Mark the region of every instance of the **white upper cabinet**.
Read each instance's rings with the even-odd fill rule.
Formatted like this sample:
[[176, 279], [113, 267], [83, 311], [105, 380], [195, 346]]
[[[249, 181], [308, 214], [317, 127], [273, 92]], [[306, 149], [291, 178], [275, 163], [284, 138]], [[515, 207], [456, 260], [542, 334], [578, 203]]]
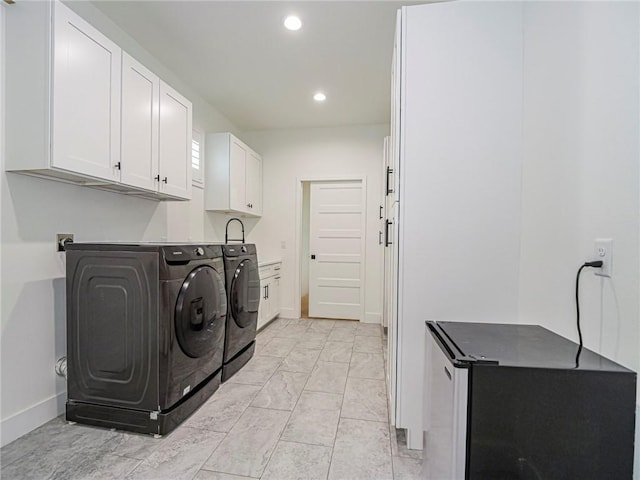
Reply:
[[245, 182], [246, 186], [246, 202], [249, 206], [249, 208], [254, 215], [262, 216], [262, 160], [260, 156], [249, 149], [246, 161], [246, 178]]
[[230, 133], [218, 133], [216, 134], [208, 134], [206, 140], [206, 159], [205, 210], [237, 213], [250, 216], [262, 216], [262, 158], [245, 144]]
[[154, 74], [124, 52], [121, 48], [60, 2], [18, 2], [6, 11], [6, 170], [157, 199], [189, 199], [191, 195], [191, 103], [167, 86]]
[[[228, 160], [229, 164], [229, 204], [228, 209], [236, 211], [245, 211], [249, 208], [249, 204], [246, 200], [246, 188], [245, 184], [246, 172], [246, 168], [247, 148], [244, 144], [230, 134], [229, 139], [229, 148], [230, 148]], [[218, 160], [224, 162], [224, 157], [220, 157]], [[222, 140], [226, 143], [226, 139]]]
[[53, 79], [53, 146], [52, 165], [59, 168], [110, 180], [119, 179], [118, 165], [120, 153], [119, 149], [121, 50], [118, 46], [59, 2], [55, 4]]
[[191, 198], [191, 187], [192, 115], [192, 106], [190, 102], [162, 81], [160, 87], [160, 100], [159, 167], [158, 174], [160, 179], [159, 184], [159, 191], [164, 194], [187, 199]]
[[160, 83], [159, 77], [154, 74], [126, 53], [123, 53], [122, 68], [122, 132], [121, 181], [125, 184], [151, 190], [158, 189], [158, 147]]

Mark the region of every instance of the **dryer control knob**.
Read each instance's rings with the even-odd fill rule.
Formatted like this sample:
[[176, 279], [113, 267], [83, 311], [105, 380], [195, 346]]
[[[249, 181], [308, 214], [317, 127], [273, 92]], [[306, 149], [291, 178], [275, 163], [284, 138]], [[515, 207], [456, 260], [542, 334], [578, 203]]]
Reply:
[[195, 255], [198, 256], [203, 256], [204, 254], [205, 253], [203, 248], [201, 247], [197, 247], [194, 251]]

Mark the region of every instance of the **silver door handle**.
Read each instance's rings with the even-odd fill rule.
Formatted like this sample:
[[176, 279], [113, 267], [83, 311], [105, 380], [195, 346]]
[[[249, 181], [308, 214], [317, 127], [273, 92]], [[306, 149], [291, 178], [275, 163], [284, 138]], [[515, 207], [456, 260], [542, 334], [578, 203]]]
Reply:
[[449, 379], [450, 381], [452, 378], [452, 376], [448, 369], [446, 367], [445, 365], [444, 370], [445, 373]]

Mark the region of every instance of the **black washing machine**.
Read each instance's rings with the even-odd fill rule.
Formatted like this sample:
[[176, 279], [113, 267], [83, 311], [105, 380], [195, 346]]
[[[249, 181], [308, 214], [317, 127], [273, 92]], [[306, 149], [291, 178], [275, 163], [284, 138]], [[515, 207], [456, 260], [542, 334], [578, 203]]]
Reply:
[[202, 404], [220, 386], [224, 349], [227, 305], [222, 248], [216, 245], [120, 244], [74, 244], [66, 245], [67, 279], [67, 334], [68, 398], [66, 410], [67, 420], [107, 427], [162, 435], [171, 431]]
[[225, 266], [228, 306], [223, 368], [222, 373], [222, 381], [226, 381], [248, 362], [254, 353], [258, 311], [260, 299], [260, 283], [256, 247], [252, 244], [235, 244], [233, 245], [222, 245]]

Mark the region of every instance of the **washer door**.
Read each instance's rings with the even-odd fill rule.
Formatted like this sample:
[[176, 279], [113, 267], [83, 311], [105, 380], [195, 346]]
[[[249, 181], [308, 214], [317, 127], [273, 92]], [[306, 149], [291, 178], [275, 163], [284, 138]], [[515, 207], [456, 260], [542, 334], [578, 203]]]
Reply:
[[239, 264], [234, 273], [232, 280], [230, 294], [231, 311], [234, 321], [239, 327], [244, 328], [252, 324], [257, 322], [258, 309], [260, 298], [260, 281], [256, 262], [250, 259], [245, 259]]
[[224, 285], [222, 277], [214, 268], [207, 266], [200, 266], [192, 271], [185, 280], [178, 295], [175, 312], [175, 325], [178, 342], [184, 353], [191, 357], [196, 358], [211, 352], [216, 346], [213, 342], [216, 336], [216, 332], [224, 325], [227, 309], [227, 305]]

